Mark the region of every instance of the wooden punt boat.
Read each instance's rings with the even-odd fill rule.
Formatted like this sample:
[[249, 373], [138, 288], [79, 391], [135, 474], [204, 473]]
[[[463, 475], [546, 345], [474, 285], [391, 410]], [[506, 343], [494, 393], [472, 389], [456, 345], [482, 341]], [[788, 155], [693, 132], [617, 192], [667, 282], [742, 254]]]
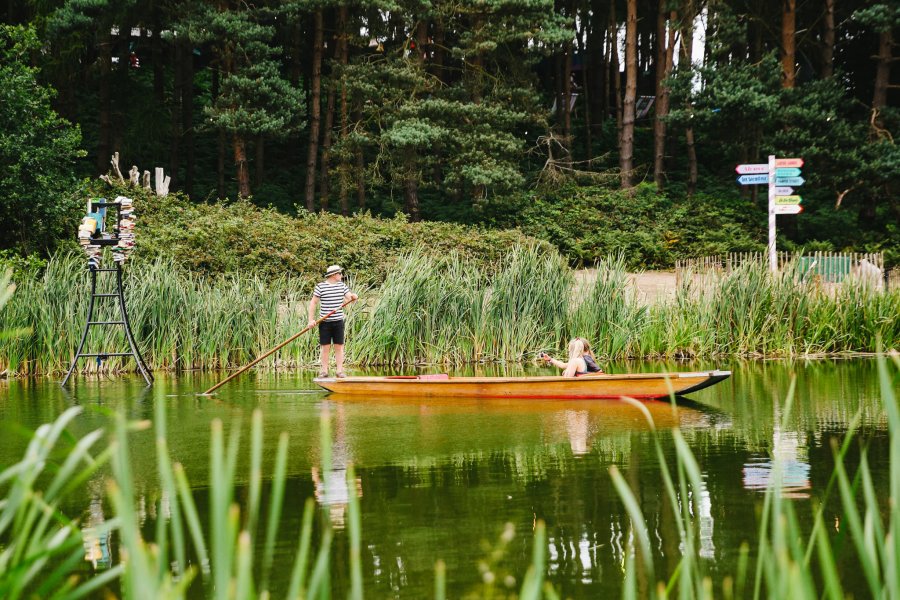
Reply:
[[557, 376], [511, 377], [452, 377], [445, 374], [396, 376], [329, 378], [315, 378], [314, 383], [336, 394], [387, 396], [510, 398], [559, 399], [592, 399], [629, 397], [645, 399], [667, 397], [672, 392], [677, 395], [684, 395], [710, 386], [729, 377], [731, 371], [715, 371], [589, 375], [572, 378]]

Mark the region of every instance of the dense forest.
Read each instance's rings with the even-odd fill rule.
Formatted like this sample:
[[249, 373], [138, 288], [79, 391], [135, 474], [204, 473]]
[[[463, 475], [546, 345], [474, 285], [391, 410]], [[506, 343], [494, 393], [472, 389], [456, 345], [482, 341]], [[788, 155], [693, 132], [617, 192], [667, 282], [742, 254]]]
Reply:
[[[5, 234], [0, 246], [20, 252], [48, 252], [58, 239], [73, 237], [71, 222], [86, 198], [83, 180], [107, 172], [113, 152], [121, 154], [123, 166], [164, 167], [174, 189], [198, 203], [242, 199], [283, 212], [328, 211], [451, 221], [497, 227], [516, 226], [563, 246], [584, 227], [613, 228], [628, 216], [617, 199], [615, 214], [606, 212], [612, 197], [632, 203], [649, 229], [675, 211], [701, 229], [742, 232], [717, 247], [744, 250], [764, 241], [765, 193], [735, 183], [735, 164], [765, 161], [767, 154], [804, 157], [804, 214], [778, 218], [784, 244], [816, 248], [885, 250], [896, 263], [900, 236], [900, 88], [900, 4], [893, 0], [458, 0], [183, 1], [179, 0], [6, 0], [0, 35], [0, 216]], [[675, 243], [686, 230], [658, 232], [662, 243]]]

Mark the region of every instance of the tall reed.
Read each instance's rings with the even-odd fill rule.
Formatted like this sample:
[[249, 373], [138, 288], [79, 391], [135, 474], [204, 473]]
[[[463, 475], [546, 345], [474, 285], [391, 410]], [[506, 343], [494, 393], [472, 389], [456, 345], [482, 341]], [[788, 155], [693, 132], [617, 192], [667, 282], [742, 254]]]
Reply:
[[[129, 439], [132, 430], [149, 428], [149, 422], [127, 422], [124, 409], [115, 411], [112, 443], [103, 446], [104, 430], [97, 429], [70, 443], [67, 429], [83, 410], [79, 407], [68, 408], [55, 422], [38, 427], [21, 461], [0, 472], [0, 594], [3, 598], [50, 597], [71, 600], [120, 591], [125, 598], [153, 600], [185, 598], [188, 594], [212, 599], [245, 600], [283, 596], [292, 599], [330, 598], [334, 593], [334, 533], [329, 518], [314, 528], [315, 504], [311, 498], [305, 502], [293, 557], [278, 586], [272, 585], [276, 542], [285, 525], [283, 517], [287, 494], [288, 433], [279, 435], [272, 472], [264, 473], [263, 456], [273, 451], [263, 447], [263, 413], [257, 408], [251, 418], [248, 473], [238, 473], [238, 458], [243, 446], [239, 419], [228, 432], [220, 420], [211, 422], [207, 523], [203, 524], [186, 470], [169, 455], [165, 393], [161, 387], [155, 391], [153, 425], [156, 442], [158, 485], [156, 529], [145, 528], [137, 508], [146, 501], [135, 486]], [[356, 478], [353, 465], [348, 465], [345, 483], [351, 491], [347, 501], [349, 599], [361, 600], [364, 596], [360, 506], [355, 492]], [[65, 500], [75, 504], [86, 480], [103, 478], [114, 516], [83, 531], [60, 507]], [[546, 539], [544, 522], [535, 523], [533, 559], [523, 579], [518, 598], [557, 598], [551, 587], [544, 582], [546, 567]], [[83, 538], [108, 539], [114, 532], [120, 545], [119, 563], [95, 573], [85, 574]], [[321, 415], [321, 470], [326, 478], [331, 472], [330, 414], [326, 406]], [[446, 598], [446, 568], [440, 560], [435, 567], [435, 598]], [[485, 585], [486, 596], [501, 598], [505, 594], [498, 584]], [[512, 539], [511, 524], [500, 540], [504, 548]], [[112, 463], [108, 477], [100, 469]], [[272, 482], [264, 492], [264, 481]]]
[[624, 253], [620, 253], [598, 263], [595, 281], [581, 296], [573, 301], [574, 307], [570, 312], [568, 320], [568, 337], [585, 337], [591, 342], [595, 355], [603, 357], [615, 357], [634, 354], [633, 344], [640, 336], [647, 321], [648, 309], [637, 301], [634, 289], [629, 285]]
[[[779, 453], [772, 451], [773, 474], [767, 486], [759, 519], [759, 532], [752, 566], [748, 545], [742, 545], [736, 572], [721, 578], [721, 589], [716, 589], [700, 555], [697, 539], [696, 501], [704, 493], [702, 473], [696, 459], [680, 432], [673, 429], [676, 450], [674, 467], [664, 454], [657, 436], [655, 441], [662, 478], [680, 537], [680, 556], [676, 566], [668, 573], [658, 575], [654, 569], [650, 527], [643, 517], [637, 497], [615, 467], [610, 468], [613, 481], [630, 517], [633, 534], [627, 566], [624, 599], [638, 598], [639, 581], [656, 598], [767, 597], [809, 599], [848, 597], [840, 576], [848, 568], [862, 572], [867, 596], [875, 598], [900, 598], [900, 502], [900, 417], [894, 384], [900, 365], [900, 360], [895, 354], [893, 368], [882, 354], [878, 359], [878, 377], [889, 430], [889, 499], [876, 497], [868, 453], [864, 447], [855, 473], [849, 472], [844, 460], [856, 432], [859, 415], [853, 420], [842, 444], [833, 446], [835, 468], [821, 498], [814, 507], [811, 527], [802, 526], [794, 505], [782, 495], [781, 475], [786, 467]], [[825, 512], [832, 494], [839, 500], [840, 510], [836, 518], [848, 549], [836, 552]], [[788, 429], [794, 388], [793, 382], [784, 403], [781, 427]], [[645, 411], [649, 424], [654, 425], [650, 414]]]
[[[362, 302], [348, 310], [348, 359], [359, 365], [463, 364], [484, 361], [523, 361], [541, 349], [563, 350], [571, 336], [587, 337], [599, 355], [613, 359], [649, 357], [789, 356], [871, 350], [878, 335], [889, 349], [900, 345], [900, 289], [880, 290], [851, 279], [828, 288], [805, 279], [801, 269], [790, 265], [774, 276], [763, 263], [746, 262], [728, 274], [701, 281], [687, 276], [672, 300], [645, 302], [635, 294], [621, 254], [599, 263], [595, 281], [575, 293], [572, 273], [559, 256], [533, 247], [512, 247], [498, 264], [486, 270], [455, 253], [439, 258], [415, 251], [401, 257], [379, 290], [363, 290]], [[310, 289], [308, 282], [286, 277], [267, 280], [249, 273], [209, 278], [179, 269], [172, 261], [159, 259], [128, 266], [126, 300], [141, 353], [154, 369], [220, 369], [237, 367], [305, 327]], [[80, 337], [87, 308], [89, 279], [81, 256], [59, 255], [52, 259], [39, 279], [20, 281], [16, 295], [0, 311], [0, 330], [29, 330], [25, 336], [0, 338], [0, 369], [19, 374], [56, 373], [67, 370]], [[301, 338], [261, 364], [262, 368], [312, 366], [319, 357], [314, 333]], [[85, 345], [88, 352], [128, 350], [121, 328], [93, 328]], [[130, 359], [110, 358], [101, 364], [85, 360], [78, 368], [86, 372], [134, 367]], [[118, 317], [112, 299], [97, 299], [99, 319]], [[100, 291], [112, 291], [111, 280], [104, 280]]]

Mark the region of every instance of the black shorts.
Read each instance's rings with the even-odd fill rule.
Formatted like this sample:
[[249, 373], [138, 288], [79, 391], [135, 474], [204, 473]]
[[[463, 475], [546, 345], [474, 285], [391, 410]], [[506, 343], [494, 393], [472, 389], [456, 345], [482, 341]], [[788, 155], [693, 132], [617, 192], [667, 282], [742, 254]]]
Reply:
[[324, 321], [319, 326], [319, 341], [320, 345], [328, 345], [333, 344], [340, 345], [344, 345], [345, 322], [343, 319], [336, 321]]

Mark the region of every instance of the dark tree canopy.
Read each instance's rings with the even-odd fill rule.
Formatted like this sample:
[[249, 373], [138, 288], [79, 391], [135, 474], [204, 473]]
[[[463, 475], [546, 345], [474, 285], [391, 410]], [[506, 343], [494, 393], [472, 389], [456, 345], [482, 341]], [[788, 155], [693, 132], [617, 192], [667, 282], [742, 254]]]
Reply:
[[[127, 164], [165, 167], [177, 188], [198, 201], [239, 196], [287, 212], [305, 209], [357, 212], [504, 225], [527, 219], [535, 190], [562, 202], [604, 203], [583, 190], [627, 188], [652, 180], [658, 192], [688, 208], [692, 194], [721, 197], [723, 210], [740, 200], [751, 217], [766, 209], [755, 191], [734, 185], [734, 164], [764, 161], [768, 154], [805, 158], [804, 215], [783, 220], [786, 243], [888, 250], [897, 246], [900, 113], [899, 9], [895, 1], [767, 0], [626, 0], [619, 2], [560, 0], [365, 1], [187, 2], [68, 0], [48, 4], [9, 0], [5, 21], [35, 28], [42, 47], [4, 61], [4, 76], [41, 81], [17, 87], [3, 117], [28, 96], [40, 105], [41, 126], [26, 128], [33, 140], [15, 162], [33, 164], [42, 147], [55, 156], [53, 184], [71, 189], [71, 177], [98, 175], [116, 150]], [[4, 176], [9, 206], [18, 206], [25, 198], [24, 169]], [[78, 131], [63, 124], [56, 112], [82, 128], [86, 155], [75, 164]], [[13, 30], [5, 28], [4, 47], [12, 49]], [[7, 120], [11, 137], [21, 124]]]

